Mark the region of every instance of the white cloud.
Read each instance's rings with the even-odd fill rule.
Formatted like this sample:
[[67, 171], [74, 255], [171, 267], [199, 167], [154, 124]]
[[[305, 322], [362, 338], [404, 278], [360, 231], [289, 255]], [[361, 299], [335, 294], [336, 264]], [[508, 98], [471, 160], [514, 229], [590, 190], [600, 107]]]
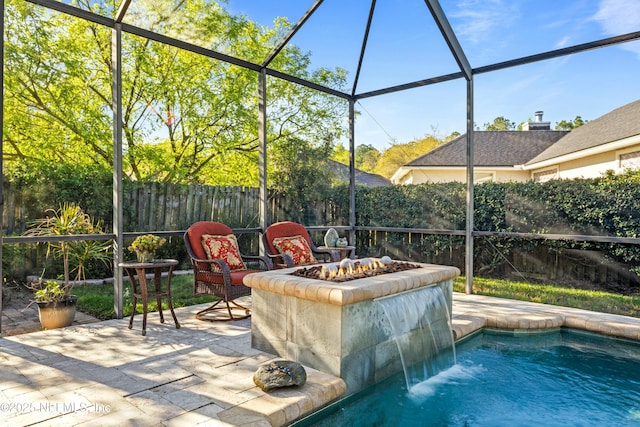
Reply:
[[514, 2], [506, 2], [503, 0], [461, 0], [456, 3], [455, 9], [449, 16], [459, 22], [459, 25], [455, 25], [456, 34], [474, 45], [477, 45], [493, 38], [494, 31], [500, 27], [504, 27], [505, 23], [513, 22], [514, 17], [517, 13]]
[[640, 29], [640, 3], [636, 0], [602, 0], [599, 5], [598, 12], [594, 15], [594, 19], [599, 22], [606, 34], [613, 35], [617, 35], [637, 31]]
[[[640, 2], [637, 0], [602, 0], [599, 5], [598, 11], [592, 18], [600, 24], [603, 30], [604, 34], [612, 36], [633, 32], [640, 30]], [[620, 45], [624, 48], [640, 54], [640, 44], [636, 42]]]
[[568, 46], [571, 39], [569, 36], [564, 36], [558, 41], [556, 43], [555, 47], [556, 49], [561, 48]]

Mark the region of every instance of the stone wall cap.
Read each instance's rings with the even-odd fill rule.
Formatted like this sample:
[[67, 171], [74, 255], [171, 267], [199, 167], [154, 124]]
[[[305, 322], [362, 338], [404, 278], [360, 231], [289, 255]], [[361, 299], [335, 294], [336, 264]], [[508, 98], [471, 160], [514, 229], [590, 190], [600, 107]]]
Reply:
[[[386, 296], [402, 291], [424, 287], [451, 280], [460, 275], [460, 270], [456, 267], [432, 264], [412, 263], [422, 266], [420, 268], [374, 276], [340, 283], [294, 276], [290, 274], [301, 267], [266, 271], [255, 273], [245, 276], [244, 281], [245, 285], [254, 289], [272, 292], [318, 302], [341, 306]], [[278, 282], [287, 282], [289, 286], [273, 286]], [[317, 291], [308, 292], [308, 287], [318, 287]]]

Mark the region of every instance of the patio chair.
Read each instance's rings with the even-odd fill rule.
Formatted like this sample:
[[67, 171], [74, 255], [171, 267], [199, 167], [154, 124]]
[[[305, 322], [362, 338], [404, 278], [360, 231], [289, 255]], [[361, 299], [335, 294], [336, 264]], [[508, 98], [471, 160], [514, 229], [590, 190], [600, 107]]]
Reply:
[[[234, 301], [234, 299], [251, 294], [251, 289], [243, 284], [243, 279], [246, 275], [272, 268], [271, 260], [266, 257], [242, 255], [238, 249], [237, 240], [231, 229], [227, 226], [219, 222], [201, 221], [190, 226], [184, 235], [184, 241], [194, 269], [194, 295], [214, 295], [219, 298], [214, 304], [196, 314], [196, 319], [209, 321], [226, 320], [239, 320], [250, 316], [250, 310]], [[215, 310], [224, 309], [226, 304], [229, 317], [225, 318], [205, 317]], [[234, 315], [231, 310], [244, 309], [244, 314], [240, 316]]]
[[311, 239], [307, 230], [303, 225], [293, 222], [288, 221], [275, 223], [267, 227], [263, 236], [264, 246], [268, 256], [272, 259], [275, 268], [282, 268], [326, 262], [336, 262], [340, 261], [340, 255], [338, 251], [331, 249], [321, 249], [316, 247]]

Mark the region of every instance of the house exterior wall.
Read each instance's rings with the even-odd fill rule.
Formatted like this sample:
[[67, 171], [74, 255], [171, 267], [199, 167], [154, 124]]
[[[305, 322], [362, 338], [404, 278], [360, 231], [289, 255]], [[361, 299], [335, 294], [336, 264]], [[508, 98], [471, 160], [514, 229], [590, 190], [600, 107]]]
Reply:
[[557, 174], [549, 178], [556, 179], [592, 178], [601, 176], [607, 169], [616, 169], [615, 153], [609, 152], [603, 153], [585, 158], [576, 159], [571, 161], [550, 165], [543, 168], [531, 170], [531, 178], [537, 181], [541, 181], [536, 175], [555, 169]]
[[408, 172], [398, 183], [403, 185], [410, 184], [419, 184], [431, 182], [431, 183], [450, 182], [456, 181], [461, 182], [466, 182], [466, 173], [463, 169], [457, 170], [451, 169], [447, 170], [443, 169], [432, 169], [428, 170], [424, 169], [415, 169]]
[[607, 152], [563, 163], [559, 165], [558, 178], [563, 179], [586, 178], [595, 178], [601, 176], [607, 170], [611, 169], [616, 170], [616, 157], [615, 152]]
[[508, 171], [497, 171], [496, 182], [522, 182], [527, 181], [531, 179], [531, 175], [529, 171], [519, 170], [512, 170]]
[[608, 170], [612, 170], [617, 173], [625, 169], [620, 166], [620, 155], [640, 151], [640, 144], [620, 150], [613, 150], [564, 162], [537, 169], [531, 169], [531, 179], [537, 174], [552, 169], [557, 169], [557, 179], [594, 178], [602, 176]]
[[[462, 168], [454, 169], [415, 169], [408, 172], [398, 184], [406, 185], [410, 184], [434, 183], [451, 182], [466, 182], [466, 170]], [[525, 181], [530, 180], [532, 175], [529, 171], [511, 169], [509, 170], [502, 170], [475, 168], [474, 173], [474, 180], [476, 183], [481, 182], [496, 182]]]

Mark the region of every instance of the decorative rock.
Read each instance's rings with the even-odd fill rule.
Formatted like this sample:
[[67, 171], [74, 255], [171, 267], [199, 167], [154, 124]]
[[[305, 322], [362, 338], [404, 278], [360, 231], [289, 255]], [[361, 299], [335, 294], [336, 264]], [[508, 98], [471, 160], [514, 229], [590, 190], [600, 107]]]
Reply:
[[286, 360], [277, 360], [261, 365], [253, 376], [253, 380], [256, 385], [266, 392], [274, 388], [284, 387], [305, 384], [307, 375], [303, 366], [297, 362]]
[[320, 278], [324, 279], [327, 278], [332, 277], [338, 274], [338, 269], [339, 265], [334, 264], [336, 263], [332, 263], [330, 264], [326, 264], [321, 267], [321, 273]]
[[340, 263], [340, 268], [342, 268], [345, 272], [345, 274], [348, 270], [352, 270], [355, 268], [355, 264], [354, 261], [349, 258], [344, 258]]
[[393, 261], [392, 260], [389, 256], [383, 256], [382, 258], [381, 256], [380, 262], [385, 265], [389, 265], [392, 264]]
[[362, 258], [359, 263], [361, 267], [366, 269], [370, 269], [374, 268], [374, 264], [372, 260], [369, 258]]
[[326, 233], [324, 237], [324, 240], [325, 246], [330, 247], [336, 247], [336, 244], [339, 238], [338, 232], [333, 228], [330, 228]]

